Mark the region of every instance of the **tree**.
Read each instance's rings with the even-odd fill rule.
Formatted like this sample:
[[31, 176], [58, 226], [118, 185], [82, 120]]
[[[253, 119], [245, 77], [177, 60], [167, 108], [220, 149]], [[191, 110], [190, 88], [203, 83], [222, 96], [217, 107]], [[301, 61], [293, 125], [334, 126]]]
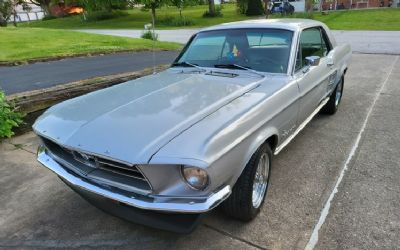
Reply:
[[7, 22], [8, 22], [12, 14], [12, 8], [11, 1], [0, 0], [0, 26], [4, 26], [3, 27], [7, 26]]
[[305, 6], [306, 12], [312, 12], [313, 10], [313, 5], [314, 1], [312, 0], [306, 0], [305, 2]]
[[179, 10], [180, 17], [182, 20], [183, 16], [182, 18], [182, 12], [183, 8], [188, 6], [195, 5], [196, 3], [195, 1], [189, 0], [169, 0], [169, 3], [174, 6], [178, 8]]
[[247, 10], [248, 2], [248, 0], [236, 0], [237, 11], [241, 14], [246, 14]]
[[25, 11], [30, 10], [30, 8], [28, 4], [23, 0], [0, 0], [0, 26], [7, 26], [7, 22], [10, 21], [11, 16], [13, 15], [13, 22], [14, 26], [17, 26], [16, 17], [17, 16], [16, 7], [20, 4]]
[[156, 20], [156, 9], [162, 6], [165, 2], [165, 0], [141, 0], [141, 3], [144, 4], [144, 8], [152, 10], [151, 11], [152, 20], [153, 28]]
[[42, 8], [45, 14], [45, 16], [47, 16], [51, 15], [50, 10], [50, 6], [51, 0], [30, 0], [30, 4], [31, 3]]
[[215, 14], [215, 5], [214, 0], [208, 0], [209, 10], [209, 15], [211, 16], [215, 16], [216, 12]]
[[259, 15], [263, 14], [263, 7], [261, 1], [262, 0], [248, 0], [248, 5], [246, 13], [247, 16]]

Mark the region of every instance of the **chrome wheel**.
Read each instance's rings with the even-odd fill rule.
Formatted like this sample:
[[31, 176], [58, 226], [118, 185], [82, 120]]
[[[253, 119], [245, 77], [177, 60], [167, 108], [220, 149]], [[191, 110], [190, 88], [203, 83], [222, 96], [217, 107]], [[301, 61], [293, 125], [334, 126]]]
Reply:
[[339, 105], [342, 95], [342, 89], [343, 85], [342, 80], [338, 85], [336, 89], [335, 100], [335, 106], [337, 107]]
[[258, 208], [261, 204], [264, 198], [268, 184], [268, 180], [270, 164], [269, 157], [267, 153], [263, 153], [260, 158], [255, 175], [253, 184], [252, 199], [252, 203], [254, 208]]

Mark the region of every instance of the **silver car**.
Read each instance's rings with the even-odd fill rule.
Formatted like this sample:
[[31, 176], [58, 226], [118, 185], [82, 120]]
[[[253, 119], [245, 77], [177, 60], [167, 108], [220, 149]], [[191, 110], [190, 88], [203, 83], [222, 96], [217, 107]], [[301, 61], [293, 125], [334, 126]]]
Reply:
[[328, 28], [321, 22], [298, 19], [282, 19], [278, 20], [256, 20], [224, 24], [204, 29], [193, 36], [169, 69], [162, 72], [84, 95], [61, 103], [47, 110], [35, 123], [33, 128], [43, 143], [38, 150], [38, 161], [56, 174], [69, 186], [94, 205], [110, 213], [134, 222], [177, 232], [191, 232], [199, 222], [202, 214], [219, 206], [229, 215], [240, 220], [248, 221], [256, 217], [262, 207], [268, 187], [273, 156], [280, 152], [319, 111], [333, 115], [338, 108], [343, 92], [344, 78], [351, 55], [350, 45], [338, 46]]

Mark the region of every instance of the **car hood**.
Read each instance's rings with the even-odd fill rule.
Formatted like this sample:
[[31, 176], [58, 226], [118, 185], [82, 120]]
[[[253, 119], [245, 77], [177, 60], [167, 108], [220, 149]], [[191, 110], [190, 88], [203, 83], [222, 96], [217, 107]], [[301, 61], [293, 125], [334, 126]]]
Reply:
[[178, 135], [208, 115], [257, 86], [260, 78], [247, 76], [225, 77], [204, 74], [182, 73], [170, 69], [161, 73], [131, 81], [66, 101], [47, 110], [35, 123], [33, 127], [36, 133], [66, 147], [134, 164], [147, 163], [153, 154]]

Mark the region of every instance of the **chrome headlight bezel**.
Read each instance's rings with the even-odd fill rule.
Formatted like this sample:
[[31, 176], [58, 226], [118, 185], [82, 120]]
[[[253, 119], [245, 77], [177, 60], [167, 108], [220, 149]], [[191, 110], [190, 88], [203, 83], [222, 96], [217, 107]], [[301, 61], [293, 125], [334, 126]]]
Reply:
[[42, 143], [37, 147], [37, 150], [36, 155], [38, 156], [43, 153], [47, 152], [47, 150], [46, 146]]
[[186, 165], [182, 165], [181, 168], [181, 175], [184, 181], [191, 189], [198, 190], [204, 190], [208, 187], [210, 183], [210, 179], [208, 174], [207, 171], [202, 168], [191, 166]]

